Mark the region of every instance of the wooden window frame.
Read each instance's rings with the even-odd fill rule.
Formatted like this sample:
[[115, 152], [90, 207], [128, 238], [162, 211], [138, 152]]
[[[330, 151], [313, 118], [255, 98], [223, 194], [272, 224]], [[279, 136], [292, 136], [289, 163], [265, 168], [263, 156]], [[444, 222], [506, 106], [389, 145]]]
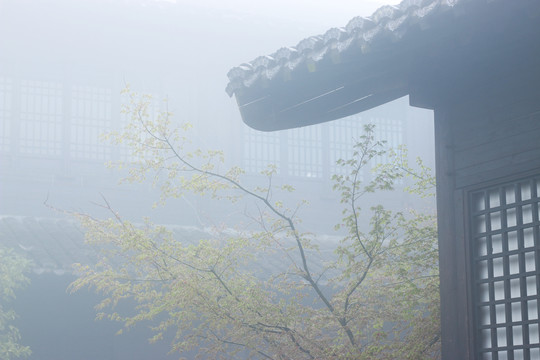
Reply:
[[[470, 297], [469, 305], [472, 313], [472, 326], [471, 333], [474, 339], [474, 350], [475, 358], [484, 359], [503, 360], [534, 359], [540, 355], [539, 327], [540, 301], [539, 297], [540, 279], [540, 175], [536, 172], [479, 185], [467, 190], [465, 215], [466, 219], [468, 239], [468, 263], [470, 267], [468, 274]], [[482, 347], [480, 332], [489, 331], [489, 347]], [[475, 232], [474, 218], [483, 218], [485, 228]], [[526, 256], [534, 253], [534, 268], [528, 272]], [[482, 323], [481, 309], [489, 308], [489, 323]], [[519, 305], [520, 311], [519, 320], [513, 321], [512, 312], [513, 305]], [[519, 285], [519, 296], [514, 297], [511, 284], [512, 280]], [[514, 345], [513, 331], [521, 331], [521, 342]], [[532, 238], [532, 247], [525, 244], [525, 233], [528, 229]], [[509, 247], [508, 235], [515, 232], [515, 246]], [[527, 293], [529, 277], [534, 283], [534, 294]], [[523, 220], [523, 211], [526, 207], [530, 208], [530, 219]], [[519, 270], [511, 269], [511, 257], [516, 258]], [[487, 297], [481, 298], [482, 294], [477, 290], [482, 286], [488, 290]], [[529, 197], [522, 197], [524, 184], [529, 186]], [[479, 280], [479, 266], [482, 261], [486, 269]], [[498, 298], [495, 287], [502, 284], [502, 298]], [[493, 239], [500, 237], [500, 247], [494, 250]], [[494, 260], [502, 265], [502, 270], [495, 273]], [[536, 327], [536, 338], [531, 341], [529, 331]], [[515, 213], [515, 220], [509, 224], [508, 211]], [[498, 332], [505, 334], [503, 344], [499, 345]], [[535, 310], [535, 318], [529, 319], [531, 303]], [[492, 206], [490, 198], [494, 193], [498, 202]], [[504, 322], [500, 318], [502, 313], [496, 311], [504, 307]], [[478, 244], [482, 241], [485, 250], [480, 253]], [[490, 218], [497, 213], [499, 225]], [[507, 201], [508, 196], [513, 196], [512, 201]], [[475, 209], [475, 205], [482, 202], [481, 206]]]

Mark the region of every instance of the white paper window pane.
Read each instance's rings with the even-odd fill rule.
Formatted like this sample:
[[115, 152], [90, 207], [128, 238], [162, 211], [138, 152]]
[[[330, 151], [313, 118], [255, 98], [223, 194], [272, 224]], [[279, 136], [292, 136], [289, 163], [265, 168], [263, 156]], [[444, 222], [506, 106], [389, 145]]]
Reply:
[[481, 193], [479, 193], [473, 194], [473, 207], [474, 211], [481, 211], [485, 209], [485, 197], [483, 192]]
[[526, 183], [521, 183], [521, 199], [523, 200], [527, 200], [531, 199], [531, 188], [529, 183], [528, 182]]
[[511, 208], [506, 210], [507, 218], [507, 226], [510, 227], [516, 226], [517, 224], [516, 210], [515, 208]]
[[505, 305], [503, 304], [499, 304], [495, 306], [496, 318], [496, 322], [497, 324], [501, 324], [506, 322], [506, 318]]
[[534, 245], [534, 238], [533, 229], [531, 228], [527, 228], [523, 230], [524, 242], [524, 247], [526, 248], [533, 247]]
[[510, 204], [515, 203], [515, 187], [514, 185], [510, 185], [510, 186], [505, 187], [505, 190], [506, 204]]
[[526, 278], [527, 294], [527, 296], [532, 296], [537, 294], [536, 281], [536, 276], [530, 276]]
[[492, 253], [494, 254], [501, 253], [503, 248], [502, 247], [502, 234], [492, 235]]
[[510, 287], [511, 297], [513, 298], [517, 298], [521, 296], [520, 285], [520, 279], [511, 279], [510, 282]]
[[491, 330], [489, 329], [485, 329], [481, 331], [481, 344], [482, 348], [491, 348]]
[[483, 260], [478, 262], [478, 273], [479, 279], [487, 279], [488, 277], [488, 264], [487, 260]]
[[528, 319], [531, 320], [537, 320], [538, 318], [538, 307], [537, 300], [530, 300], [527, 302], [528, 314]]
[[509, 261], [509, 270], [510, 274], [518, 274], [519, 272], [519, 256], [520, 255], [516, 254], [508, 257]]
[[521, 307], [521, 303], [519, 302], [515, 302], [511, 304], [511, 308], [512, 320], [513, 322], [517, 322], [522, 320]]
[[535, 253], [533, 252], [528, 252], [524, 254], [525, 262], [525, 271], [529, 272], [530, 271], [534, 271], [536, 268], [535, 257]]
[[507, 345], [506, 334], [506, 329], [504, 328], [497, 328], [497, 344], [499, 347], [503, 347]]
[[496, 189], [489, 191], [489, 207], [492, 208], [500, 206], [500, 200], [499, 193], [499, 189]]
[[502, 281], [496, 281], [498, 282], [494, 282], [494, 300], [503, 300], [505, 296], [504, 295], [504, 282]]
[[508, 239], [508, 250], [510, 251], [517, 250], [518, 248], [518, 235], [517, 231], [511, 231], [510, 233], [509, 231], [507, 235]]
[[492, 262], [493, 266], [493, 276], [496, 277], [503, 276], [503, 259], [501, 258], [494, 258]]
[[481, 283], [483, 284], [479, 284], [479, 300], [482, 302], [488, 302], [489, 300], [489, 285], [486, 283]]
[[483, 306], [481, 307], [480, 308], [480, 320], [479, 320], [481, 325], [488, 325], [491, 323], [490, 314], [490, 306]]
[[501, 217], [500, 212], [495, 212], [491, 214], [490, 213], [491, 229], [493, 231], [502, 229], [501, 228]]
[[474, 227], [476, 235], [477, 234], [484, 233], [486, 230], [486, 226], [485, 215], [483, 215], [475, 217], [475, 223]]
[[533, 221], [532, 214], [532, 205], [526, 205], [522, 207], [522, 212], [523, 224], [528, 224], [532, 222]]
[[512, 327], [513, 343], [515, 345], [523, 345], [523, 336], [522, 327], [520, 326], [514, 326]]
[[476, 245], [477, 243], [477, 255], [482, 256], [488, 255], [487, 254], [487, 241], [486, 237], [482, 237], [478, 239]]
[[538, 328], [538, 324], [530, 324], [529, 327], [529, 344], [537, 344], [540, 342]]

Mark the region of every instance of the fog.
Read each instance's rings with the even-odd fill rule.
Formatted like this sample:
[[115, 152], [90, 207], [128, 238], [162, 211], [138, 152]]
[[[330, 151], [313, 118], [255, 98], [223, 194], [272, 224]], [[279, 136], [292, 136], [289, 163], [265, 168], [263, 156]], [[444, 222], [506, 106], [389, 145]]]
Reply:
[[[60, 1], [3, 1], [0, 16], [0, 67], [2, 104], [2, 197], [0, 213], [11, 215], [34, 216], [52, 216], [51, 211], [40, 204], [48, 197], [53, 204], [64, 209], [89, 209], [99, 193], [109, 198], [128, 192], [129, 187], [114, 188], [119, 174], [104, 169], [102, 165], [112, 156], [112, 150], [99, 141], [99, 134], [120, 127], [121, 90], [127, 83], [136, 91], [153, 95], [156, 99], [169, 98], [168, 107], [175, 115], [175, 122], [188, 121], [195, 124], [194, 139], [201, 148], [223, 148], [230, 163], [242, 166], [246, 161], [242, 140], [249, 131], [241, 121], [234, 99], [229, 98], [224, 91], [228, 69], [284, 46], [291, 46], [308, 36], [325, 32], [330, 24], [340, 22], [344, 25], [353, 12], [351, 2], [338, 13], [337, 7], [316, 3], [277, 4], [274, 8], [258, 7], [248, 2], [231, 3], [227, 6], [219, 2], [182, 2]], [[141, 210], [136, 216], [141, 216], [153, 200], [141, 198], [139, 206], [123, 205], [124, 201], [112, 201], [116, 207]], [[402, 99], [403, 107], [391, 106], [383, 113], [396, 112], [395, 117], [413, 116]], [[380, 3], [367, 1], [356, 13], [368, 16]], [[430, 141], [411, 141], [421, 147]], [[366, 119], [377, 116], [377, 112], [363, 115]], [[175, 217], [167, 217], [166, 222], [176, 222]]]
[[[266, 181], [259, 173], [267, 162], [278, 161], [275, 185], [291, 184], [298, 190], [291, 195], [275, 193], [275, 197], [284, 196], [289, 207], [304, 199], [310, 202], [298, 210], [303, 230], [318, 234], [336, 236], [333, 229], [341, 215], [339, 196], [332, 191], [331, 175], [338, 155], [323, 155], [325, 150], [332, 147], [322, 135], [338, 124], [358, 123], [357, 137], [362, 124], [381, 122], [389, 128], [376, 132], [393, 147], [405, 142], [410, 150], [410, 160], [420, 155], [429, 166], [433, 166], [432, 112], [411, 108], [406, 97], [347, 119], [308, 128], [260, 134], [243, 124], [235, 100], [226, 95], [227, 72], [232, 68], [285, 46], [293, 46], [308, 36], [322, 34], [332, 27], [343, 26], [355, 15], [368, 16], [382, 4], [395, 4], [399, 1], [275, 1], [269, 2], [208, 0], [204, 1], [52, 0], [0, 0], [0, 241], [35, 260], [31, 288], [20, 295], [17, 305], [21, 334], [33, 348], [32, 359], [72, 359], [71, 347], [87, 355], [76, 359], [150, 359], [154, 353], [143, 340], [148, 334], [143, 330], [132, 335], [134, 340], [117, 337], [110, 349], [96, 349], [90, 341], [107, 343], [119, 326], [93, 322], [93, 295], [78, 294], [73, 296], [81, 304], [73, 305], [63, 290], [71, 279], [67, 264], [77, 257], [79, 243], [60, 255], [54, 251], [68, 248], [72, 238], [82, 242], [80, 231], [61, 210], [84, 212], [97, 217], [110, 216], [101, 206], [104, 198], [125, 218], [140, 222], [146, 217], [159, 224], [205, 229], [215, 225], [236, 227], [246, 223], [245, 211], [257, 210], [250, 202], [235, 204], [187, 195], [154, 209], [152, 205], [159, 199], [159, 191], [149, 182], [119, 185], [119, 181], [126, 172], [105, 168], [106, 161], [122, 159], [127, 149], [100, 142], [100, 134], [120, 129], [125, 120], [119, 112], [126, 101], [120, 92], [128, 83], [134, 91], [151, 94], [156, 100], [155, 107], [174, 112], [174, 125], [189, 120], [193, 125], [191, 139], [195, 148], [224, 150], [227, 166], [240, 166], [246, 170], [245, 183], [253, 187]], [[399, 192], [368, 198], [364, 209], [381, 202], [394, 209], [417, 207], [433, 211], [433, 202]], [[260, 147], [260, 143], [273, 143], [280, 155], [275, 156]], [[50, 345], [64, 337], [72, 344], [66, 348]], [[344, 151], [352, 150], [353, 139], [350, 135], [342, 144]], [[157, 346], [164, 359], [167, 342]], [[305, 163], [290, 156], [296, 151]], [[70, 332], [71, 327], [85, 330]]]

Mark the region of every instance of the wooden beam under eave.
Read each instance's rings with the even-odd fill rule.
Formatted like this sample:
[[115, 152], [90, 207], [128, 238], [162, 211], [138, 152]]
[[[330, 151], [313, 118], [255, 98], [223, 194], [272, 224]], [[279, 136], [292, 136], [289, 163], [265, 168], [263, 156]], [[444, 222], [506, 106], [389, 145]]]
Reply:
[[263, 131], [272, 131], [311, 125], [334, 120], [368, 110], [401, 97], [407, 95], [406, 87], [397, 87], [366, 94], [363, 92], [356, 92], [352, 91], [346, 92], [347, 88], [342, 88], [334, 92], [321, 97], [313, 101], [304, 103], [294, 107], [280, 110], [280, 109], [271, 108], [273, 103], [271, 98], [262, 98], [261, 100], [244, 107], [240, 108], [243, 120], [249, 126], [255, 129]]
[[407, 94], [407, 77], [409, 62], [404, 60], [410, 57], [404, 54], [409, 50], [402, 47], [397, 47], [390, 50], [379, 50], [364, 54], [360, 52], [350, 53], [338, 64], [327, 62], [317, 63], [317, 70], [312, 72], [307, 69], [296, 69], [292, 77], [286, 79], [278, 73], [272, 80], [261, 80], [247, 88], [240, 89], [235, 94], [244, 122], [255, 129], [269, 131], [315, 124], [348, 116], [382, 104], [381, 99], [390, 101]]
[[281, 84], [264, 92], [260, 92], [258, 97], [251, 96], [252, 102], [247, 102], [238, 94], [239, 102], [244, 101], [244, 104], [239, 106], [243, 120], [248, 126], [264, 131], [270, 131], [311, 125], [337, 119], [370, 109], [408, 94], [407, 88], [402, 69], [395, 67], [385, 68], [385, 73], [370, 72], [367, 76], [363, 72], [361, 80], [356, 80], [354, 76], [350, 76], [345, 80], [337, 76], [314, 78], [307, 84], [298, 87], [299, 83], [291, 84]]

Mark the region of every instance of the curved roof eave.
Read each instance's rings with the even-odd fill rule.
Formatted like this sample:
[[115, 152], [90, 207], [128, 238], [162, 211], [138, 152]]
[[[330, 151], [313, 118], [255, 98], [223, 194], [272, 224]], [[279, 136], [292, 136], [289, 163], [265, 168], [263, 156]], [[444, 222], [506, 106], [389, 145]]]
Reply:
[[[244, 122], [255, 129], [269, 131], [309, 125], [336, 119], [366, 110], [406, 95], [417, 85], [415, 77], [420, 73], [425, 76], [421, 67], [431, 61], [432, 66], [436, 58], [459, 51], [466, 57], [472, 48], [466, 48], [472, 33], [477, 32], [483, 35], [473, 34], [474, 41], [482, 41], [482, 36], [491, 36], [490, 31], [496, 31], [498, 18], [490, 19], [493, 14], [499, 15], [511, 2], [507, 0], [405, 0], [396, 6], [384, 6], [368, 18], [355, 17], [343, 28], [332, 28], [323, 35], [313, 36], [303, 40], [293, 47], [283, 48], [268, 56], [261, 56], [250, 62], [231, 69], [228, 74], [229, 80], [226, 90], [230, 96], [235, 95]], [[483, 24], [488, 24], [487, 29], [482, 29]], [[440, 52], [434, 57], [434, 51]]]
[[226, 88], [227, 93], [231, 96], [241, 90], [252, 88], [259, 86], [264, 82], [274, 81], [280, 77], [286, 77], [286, 73], [301, 71], [304, 67], [311, 71], [319, 64], [329, 60], [335, 62], [337, 57], [345, 57], [353, 53], [369, 53], [372, 48], [383, 44], [399, 42], [412, 28], [419, 27], [425, 29], [430, 27], [429, 21], [432, 17], [454, 9], [472, 0], [403, 0], [398, 6], [383, 6], [376, 11], [369, 18], [359, 17], [353, 18], [345, 27], [329, 29], [325, 34], [313, 36], [302, 40], [295, 47], [284, 47], [269, 55], [260, 56], [248, 63], [232, 68], [228, 73], [229, 82]]

